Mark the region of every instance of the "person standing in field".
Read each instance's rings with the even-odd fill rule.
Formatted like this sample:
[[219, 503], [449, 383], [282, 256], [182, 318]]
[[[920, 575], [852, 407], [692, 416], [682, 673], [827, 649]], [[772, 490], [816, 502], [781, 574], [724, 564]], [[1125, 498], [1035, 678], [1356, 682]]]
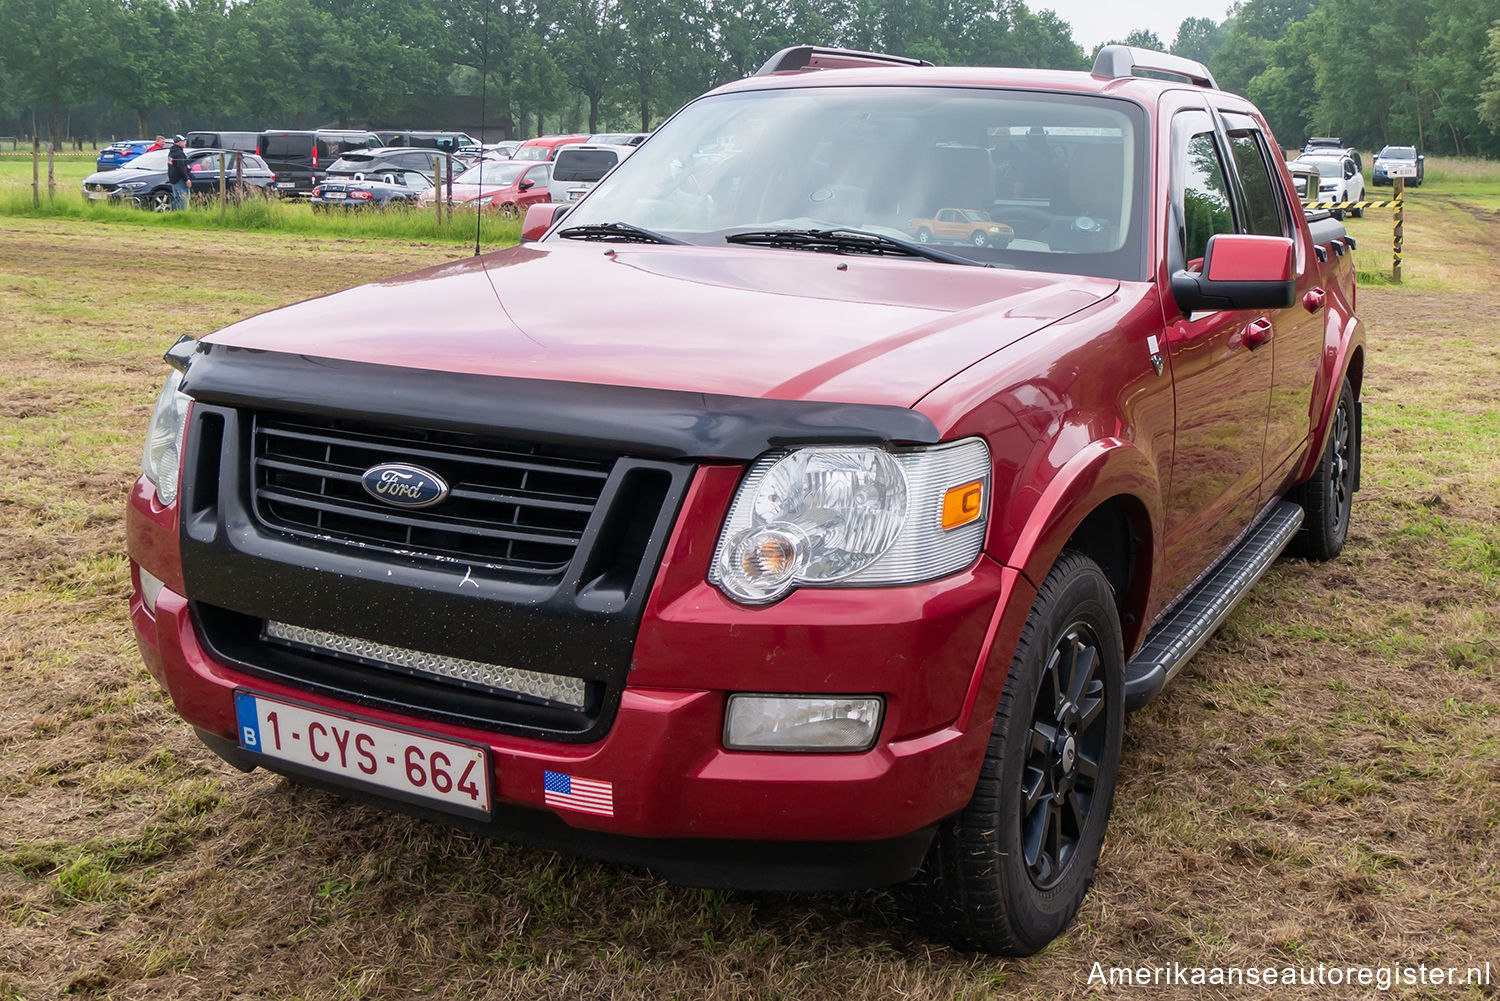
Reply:
[[172, 187], [174, 212], [187, 208], [189, 189], [189, 175], [185, 150], [185, 136], [178, 134], [174, 136], [172, 147], [168, 154], [168, 180]]

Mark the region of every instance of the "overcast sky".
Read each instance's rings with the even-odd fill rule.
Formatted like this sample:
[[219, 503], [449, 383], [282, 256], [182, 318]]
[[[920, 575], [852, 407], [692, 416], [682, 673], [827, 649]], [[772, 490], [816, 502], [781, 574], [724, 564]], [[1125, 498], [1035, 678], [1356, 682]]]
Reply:
[[1154, 31], [1168, 47], [1172, 44], [1181, 21], [1190, 17], [1208, 17], [1219, 23], [1225, 19], [1230, 3], [1214, 0], [1204, 3], [1187, 0], [1032, 0], [1027, 4], [1034, 10], [1052, 9], [1064, 21], [1071, 25], [1073, 36], [1087, 55], [1097, 43], [1121, 39], [1134, 28], [1144, 28]]

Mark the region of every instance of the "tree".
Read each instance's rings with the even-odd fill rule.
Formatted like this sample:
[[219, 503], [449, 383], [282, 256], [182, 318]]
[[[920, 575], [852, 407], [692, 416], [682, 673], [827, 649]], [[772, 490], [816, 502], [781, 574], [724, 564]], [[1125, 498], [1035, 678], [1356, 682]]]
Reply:
[[177, 70], [181, 39], [178, 10], [163, 0], [131, 0], [119, 9], [111, 32], [109, 90], [114, 102], [136, 115], [137, 135], [148, 135], [147, 117], [153, 110], [176, 103], [188, 96], [183, 77]]
[[85, 101], [103, 82], [103, 74], [114, 61], [100, 61], [99, 52], [109, 50], [109, 27], [119, 9], [106, 0], [0, 0], [0, 23], [7, 27], [0, 35], [0, 58], [6, 65], [19, 95], [32, 106], [45, 106], [49, 113], [49, 136], [54, 148], [61, 147], [65, 111]]
[[1170, 49], [1171, 53], [1207, 64], [1224, 44], [1227, 34], [1226, 26], [1207, 18], [1186, 18], [1180, 23], [1176, 37]]

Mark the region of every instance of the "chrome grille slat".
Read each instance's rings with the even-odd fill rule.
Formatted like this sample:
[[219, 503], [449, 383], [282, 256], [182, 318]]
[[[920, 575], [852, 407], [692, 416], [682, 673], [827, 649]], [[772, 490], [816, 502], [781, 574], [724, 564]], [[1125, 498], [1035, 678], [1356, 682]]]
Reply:
[[[610, 475], [616, 457], [448, 431], [379, 426], [344, 419], [260, 414], [253, 421], [251, 456], [252, 511], [263, 525], [327, 543], [382, 549], [406, 558], [428, 558], [523, 574], [558, 573], [571, 561]], [[449, 496], [433, 508], [415, 510], [386, 505], [366, 494], [362, 481], [365, 470], [389, 462], [406, 462], [432, 469], [451, 485]]]

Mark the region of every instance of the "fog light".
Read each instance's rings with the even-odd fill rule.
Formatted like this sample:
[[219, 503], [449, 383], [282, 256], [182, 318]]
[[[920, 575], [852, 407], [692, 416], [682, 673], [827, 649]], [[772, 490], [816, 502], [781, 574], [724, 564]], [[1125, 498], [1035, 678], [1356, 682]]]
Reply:
[[148, 612], [155, 616], [157, 600], [164, 587], [164, 582], [148, 572], [137, 564], [137, 570], [139, 577], [142, 600]]
[[729, 697], [723, 742], [727, 748], [740, 750], [825, 751], [863, 751], [872, 746], [879, 732], [882, 710], [882, 700], [871, 697], [815, 697], [736, 694]]

